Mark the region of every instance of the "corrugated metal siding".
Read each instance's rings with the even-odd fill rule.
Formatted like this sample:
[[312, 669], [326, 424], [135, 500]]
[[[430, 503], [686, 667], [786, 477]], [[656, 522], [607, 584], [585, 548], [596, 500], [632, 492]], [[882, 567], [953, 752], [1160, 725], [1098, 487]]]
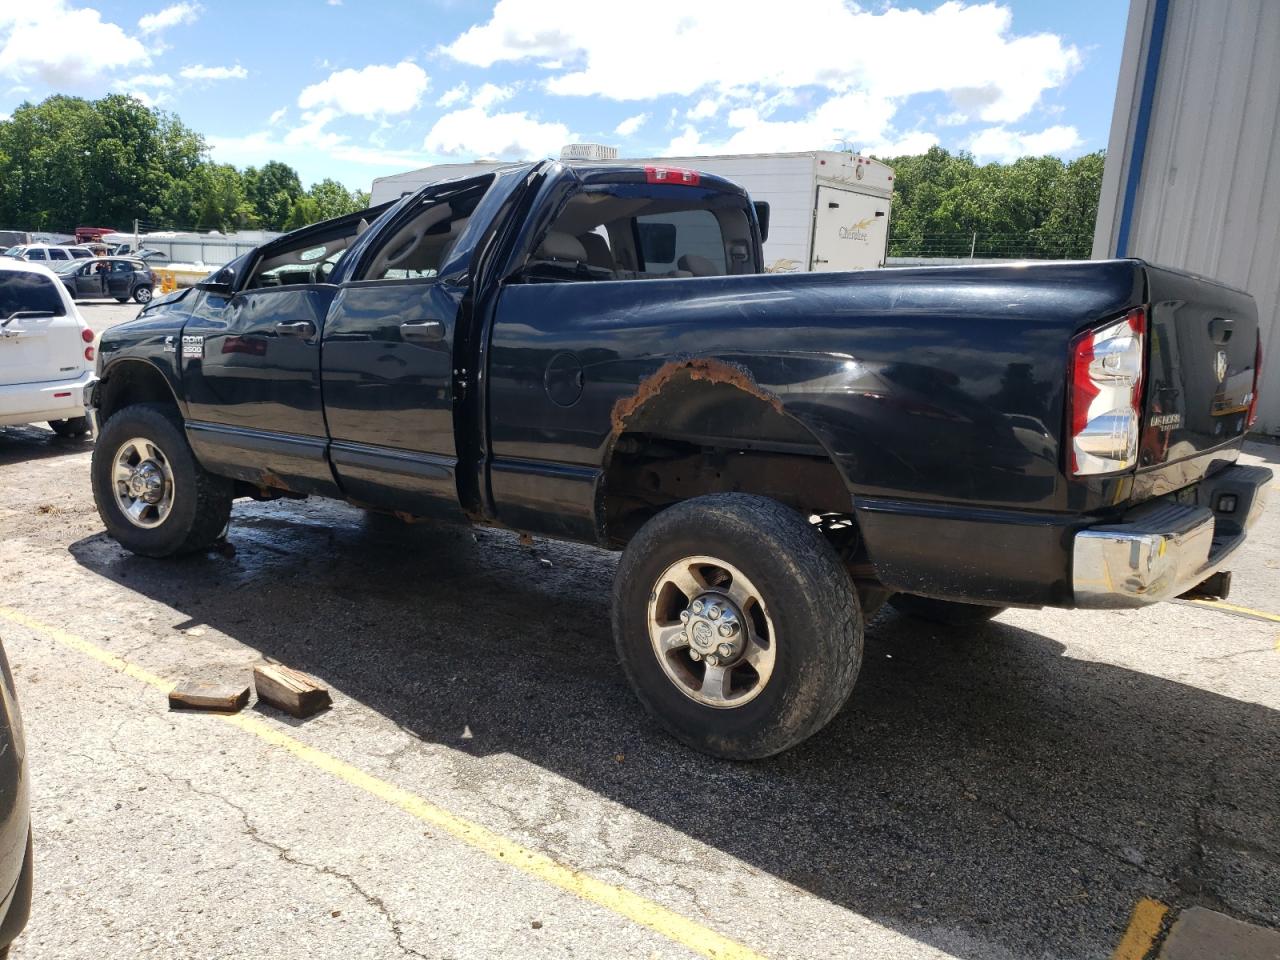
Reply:
[[[1250, 291], [1258, 304], [1265, 354], [1259, 429], [1280, 435], [1280, 3], [1275, 0], [1169, 0], [1165, 35], [1148, 135], [1146, 157], [1134, 208], [1127, 254], [1207, 276]], [[1095, 256], [1113, 256], [1123, 200], [1124, 176], [1135, 134], [1135, 110], [1147, 51], [1154, 0], [1134, 0], [1119, 85], [1094, 249]]]

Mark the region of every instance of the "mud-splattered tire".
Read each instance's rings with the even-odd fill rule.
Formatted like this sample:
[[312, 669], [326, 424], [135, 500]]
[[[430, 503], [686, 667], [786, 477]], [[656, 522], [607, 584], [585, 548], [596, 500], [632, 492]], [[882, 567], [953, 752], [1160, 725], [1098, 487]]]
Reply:
[[90, 433], [90, 426], [86, 415], [62, 420], [49, 421], [48, 425], [57, 436], [64, 438], [80, 438]]
[[956, 627], [974, 626], [991, 619], [1008, 608], [999, 606], [989, 606], [936, 599], [901, 593], [892, 596], [888, 602], [899, 612], [920, 619], [939, 624]]
[[[151, 557], [166, 557], [205, 549], [217, 541], [228, 523], [233, 495], [232, 481], [206, 472], [194, 458], [176, 411], [162, 404], [135, 404], [116, 412], [103, 426], [93, 453], [91, 476], [96, 505], [109, 535], [133, 553]], [[136, 505], [140, 499], [127, 490], [130, 467], [145, 467], [151, 463], [150, 476], [158, 480], [168, 499], [161, 496], [156, 504], [144, 507], [136, 520], [126, 514], [126, 504]]]
[[[615, 577], [612, 624], [618, 656], [638, 697], [650, 714], [676, 738], [705, 753], [738, 760], [763, 758], [793, 747], [825, 726], [845, 703], [857, 678], [863, 647], [863, 619], [851, 579], [827, 541], [799, 513], [769, 498], [742, 494], [717, 494], [691, 499], [666, 509], [645, 524], [627, 546]], [[711, 668], [721, 641], [741, 647]], [[712, 668], [718, 671], [708, 693]], [[734, 630], [726, 638], [726, 620]]]

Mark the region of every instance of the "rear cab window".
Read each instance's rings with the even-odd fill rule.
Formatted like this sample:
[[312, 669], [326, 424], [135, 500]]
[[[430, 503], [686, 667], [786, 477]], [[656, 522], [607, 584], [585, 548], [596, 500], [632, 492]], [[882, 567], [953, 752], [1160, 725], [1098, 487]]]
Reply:
[[753, 235], [746, 196], [729, 190], [636, 182], [600, 183], [595, 177], [572, 196], [526, 258], [521, 278], [526, 282], [557, 282], [666, 279], [753, 274], [759, 271], [753, 255]]
[[0, 270], [0, 322], [19, 312], [36, 312], [60, 317], [66, 315], [65, 307], [56, 282], [48, 276], [33, 272]]

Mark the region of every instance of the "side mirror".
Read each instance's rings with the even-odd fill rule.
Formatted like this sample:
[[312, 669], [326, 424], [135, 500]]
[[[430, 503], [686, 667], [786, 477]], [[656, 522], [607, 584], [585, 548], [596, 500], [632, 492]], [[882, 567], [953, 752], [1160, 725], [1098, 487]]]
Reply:
[[753, 203], [760, 231], [761, 239], [762, 243], [767, 241], [769, 236], [770, 206], [768, 202], [758, 201]]
[[232, 297], [234, 293], [234, 273], [230, 270], [225, 268], [218, 271], [196, 284], [196, 289], [218, 296], [228, 298]]
[[212, 280], [205, 280], [196, 284], [197, 289], [214, 295], [226, 298], [230, 298], [234, 294], [231, 284], [219, 282]]

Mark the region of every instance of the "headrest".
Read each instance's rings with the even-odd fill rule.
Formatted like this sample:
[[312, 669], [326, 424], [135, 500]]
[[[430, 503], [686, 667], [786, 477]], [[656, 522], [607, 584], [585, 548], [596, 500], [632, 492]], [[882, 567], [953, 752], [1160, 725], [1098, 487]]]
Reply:
[[612, 255], [606, 240], [597, 233], [584, 233], [577, 238], [583, 246], [589, 263], [595, 266], [612, 269], [613, 263]]
[[710, 259], [694, 254], [686, 254], [681, 256], [677, 262], [677, 267], [681, 270], [687, 271], [696, 277], [719, 276], [722, 272]]
[[582, 244], [577, 238], [570, 234], [562, 232], [552, 231], [547, 234], [535, 253], [535, 259], [543, 260], [585, 262], [587, 258], [586, 252]]

